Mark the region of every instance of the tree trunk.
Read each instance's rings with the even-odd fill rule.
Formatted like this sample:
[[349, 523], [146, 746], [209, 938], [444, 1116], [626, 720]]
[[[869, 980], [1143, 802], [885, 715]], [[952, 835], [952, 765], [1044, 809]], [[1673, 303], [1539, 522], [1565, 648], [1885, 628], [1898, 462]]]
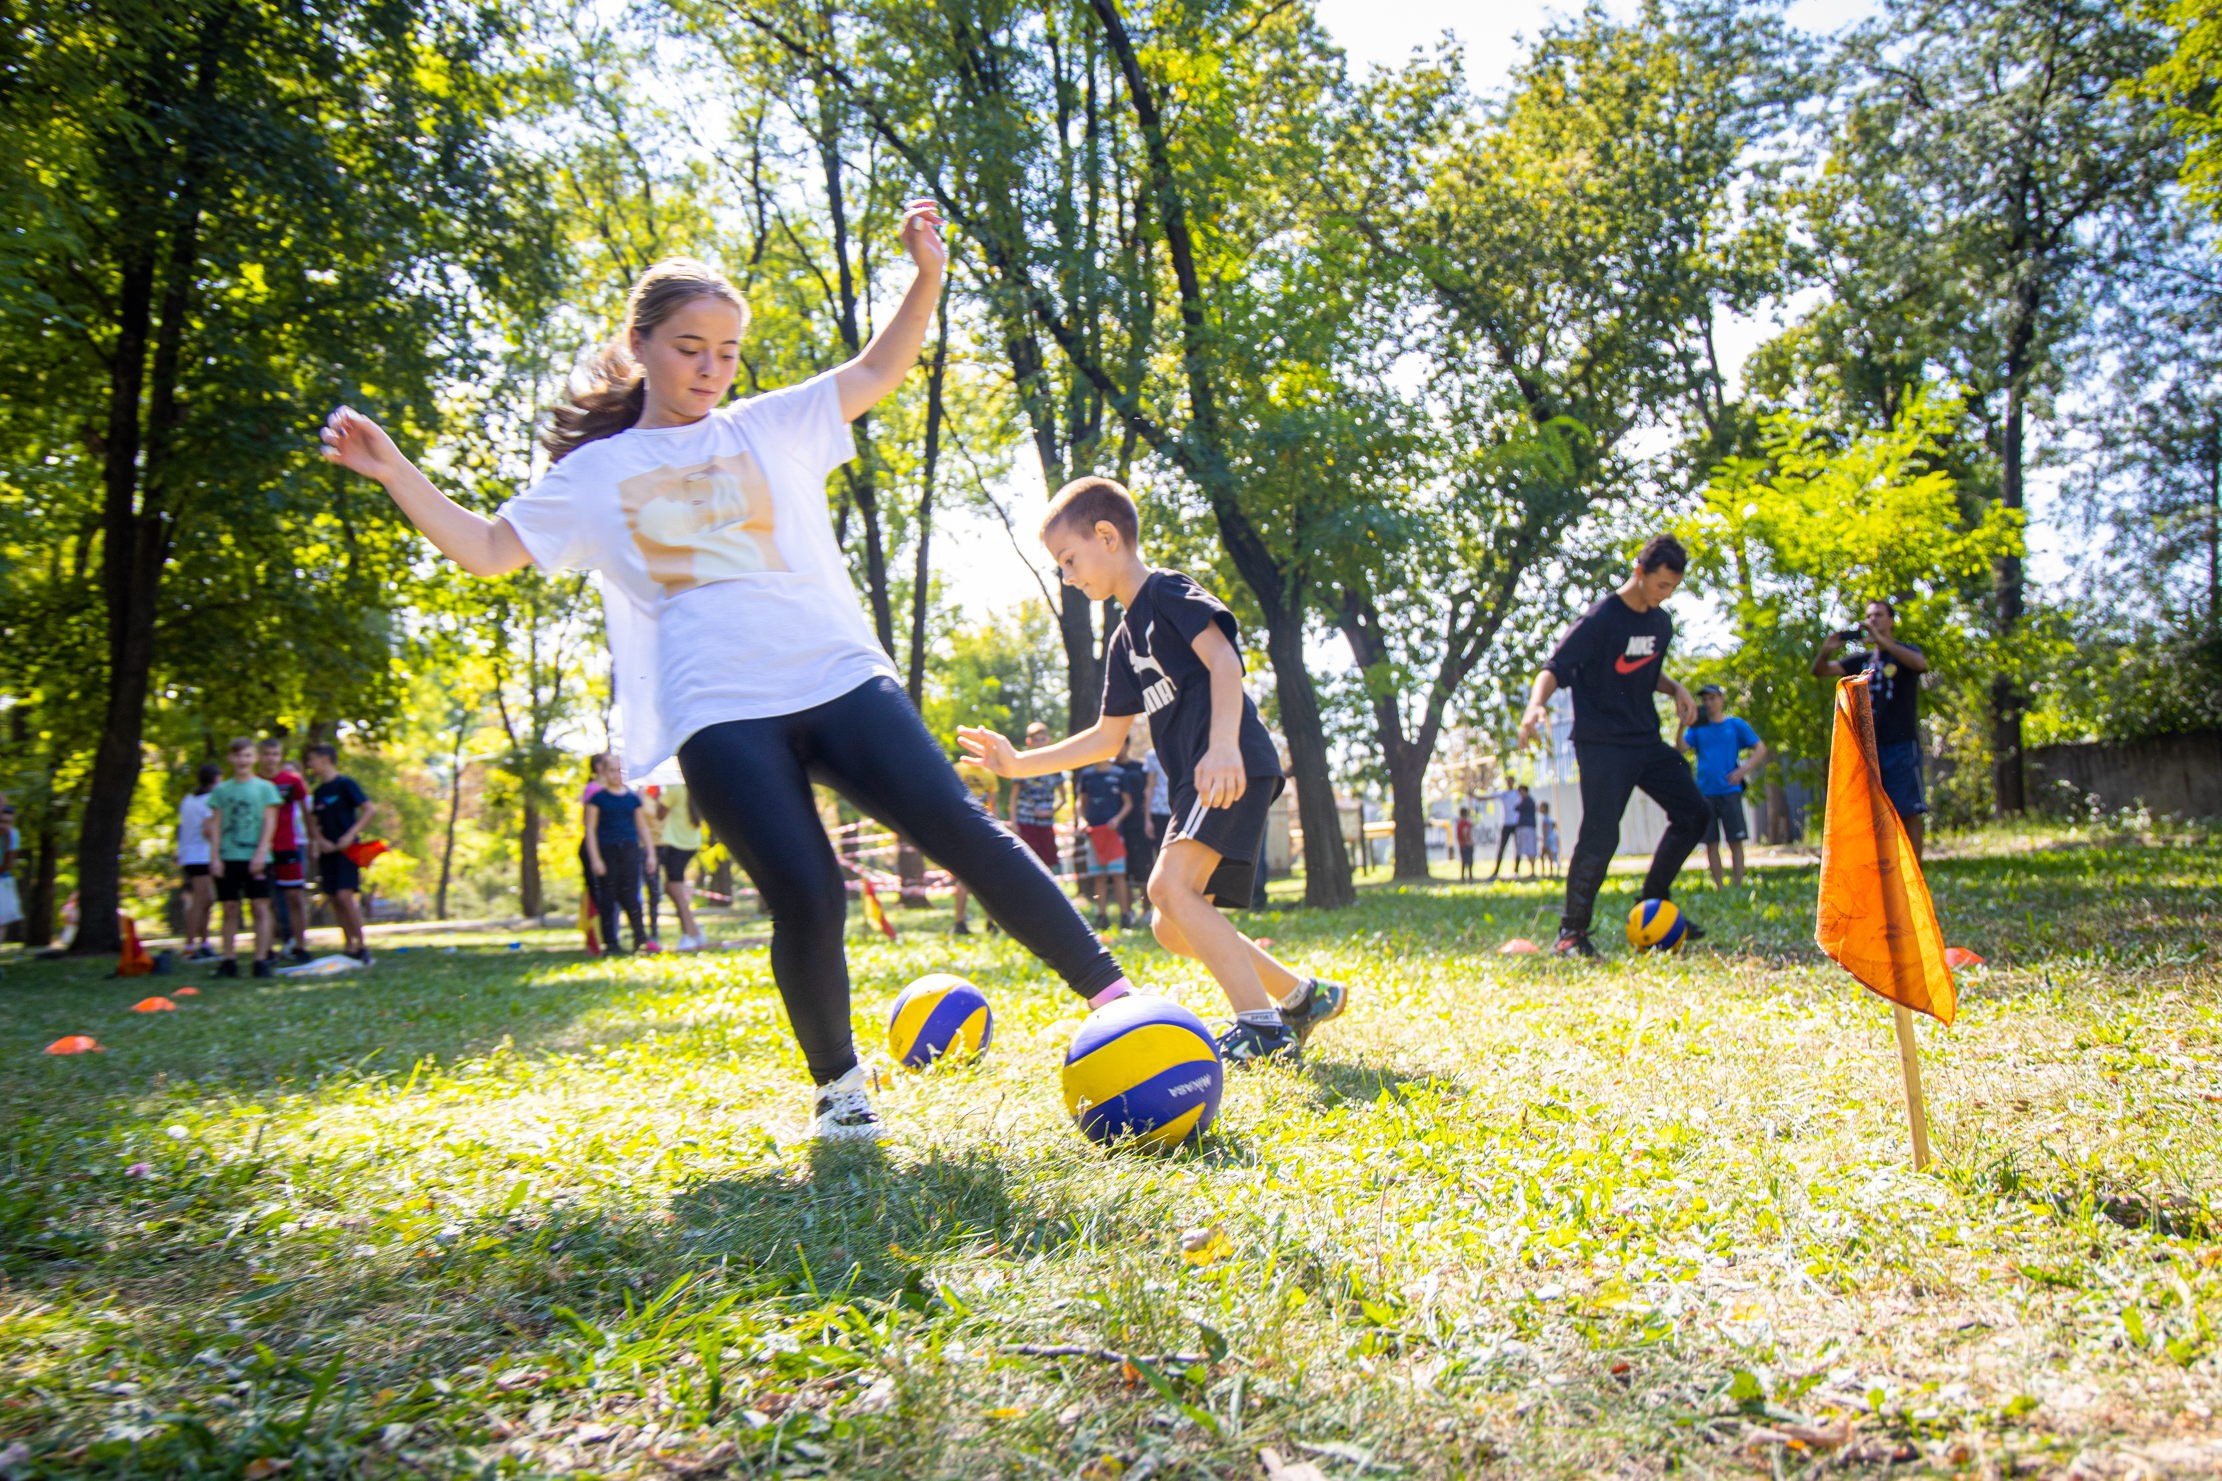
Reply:
[[22, 902], [24, 914], [23, 940], [26, 948], [43, 948], [52, 945], [60, 839], [51, 810], [53, 803], [49, 798], [47, 815], [40, 825], [35, 836], [30, 892]]
[[448, 900], [452, 871], [452, 861], [459, 808], [462, 776], [459, 749], [451, 768], [451, 804], [444, 842], [440, 876], [436, 897], [435, 918], [442, 921], [449, 919]]
[[1349, 859], [1342, 845], [1338, 812], [1315, 687], [1303, 660], [1301, 622], [1291, 619], [1269, 628], [1267, 648], [1274, 667], [1276, 693], [1293, 764], [1297, 811], [1305, 836], [1306, 906], [1316, 908], [1339, 909], [1355, 902]]
[[[178, 415], [175, 395], [196, 272], [205, 162], [193, 139], [177, 140], [180, 166], [168, 230], [166, 280], [155, 320], [160, 227], [125, 233], [117, 283], [103, 472], [101, 580], [108, 618], [108, 692], [101, 734], [89, 773], [79, 841], [79, 931], [73, 947], [78, 954], [106, 955], [120, 950], [121, 856], [142, 759], [146, 699], [151, 685], [160, 581], [174, 535], [170, 510], [164, 507], [168, 454]], [[195, 116], [211, 117], [230, 11], [221, 9], [208, 18], [201, 36], [194, 87]], [[174, 167], [166, 160], [144, 162], [165, 174]]]
[[[1993, 722], [1992, 740], [1995, 806], [2000, 815], [2020, 814], [2025, 806], [2022, 745], [2023, 707], [2026, 701], [2009, 674], [1995, 675], [1991, 691]], [[2025, 398], [2018, 374], [2010, 381], [2005, 429], [2001, 502], [2006, 509], [2018, 511], [2024, 508], [2024, 452]], [[2000, 639], [2009, 641], [2024, 612], [2024, 580], [2022, 559], [2010, 553], [1999, 559], [1996, 573], [1997, 629]]]
[[1406, 744], [1388, 761], [1393, 825], [1393, 877], [1402, 880], [1432, 880], [1428, 851], [1428, 819], [1426, 813], [1425, 784], [1426, 757], [1417, 746]]
[[520, 837], [520, 874], [519, 878], [520, 914], [538, 920], [544, 913], [543, 889], [539, 855], [541, 820], [537, 805], [529, 796], [523, 801]]
[[1779, 761], [1770, 760], [1763, 769], [1764, 777], [1763, 785], [1767, 811], [1767, 842], [1779, 846], [1792, 842], [1792, 827], [1782, 775], [1782, 767]]
[[907, 690], [915, 708], [923, 712], [923, 689], [929, 608], [930, 566], [929, 552], [933, 500], [944, 406], [943, 390], [948, 342], [947, 302], [948, 288], [946, 278], [937, 310], [937, 341], [928, 376], [928, 401], [921, 478], [913, 586]]

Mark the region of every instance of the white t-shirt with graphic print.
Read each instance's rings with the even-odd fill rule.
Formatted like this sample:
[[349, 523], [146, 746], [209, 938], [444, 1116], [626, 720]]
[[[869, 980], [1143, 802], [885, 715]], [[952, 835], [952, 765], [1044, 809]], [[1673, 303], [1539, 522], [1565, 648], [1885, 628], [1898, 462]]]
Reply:
[[733, 403], [686, 427], [633, 429], [580, 447], [499, 510], [539, 568], [594, 570], [601, 584], [616, 686], [613, 742], [634, 776], [645, 776], [708, 724], [794, 713], [838, 697], [877, 676], [896, 674], [865, 618], [832, 530], [824, 486], [830, 472], [854, 456], [854, 438], [841, 409], [832, 371], [803, 383]]

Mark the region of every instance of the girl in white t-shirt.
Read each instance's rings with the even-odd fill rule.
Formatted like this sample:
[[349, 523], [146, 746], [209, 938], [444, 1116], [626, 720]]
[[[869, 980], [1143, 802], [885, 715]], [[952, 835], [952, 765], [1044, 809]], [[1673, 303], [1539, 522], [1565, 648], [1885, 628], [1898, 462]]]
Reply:
[[1033, 854], [979, 810], [910, 704], [863, 614], [828, 515], [826, 478], [855, 454], [849, 424], [897, 387], [914, 366], [938, 299], [946, 255], [933, 202], [917, 201], [905, 213], [901, 242], [918, 269], [899, 311], [856, 359], [802, 383], [726, 405], [749, 315], [741, 296], [714, 270], [680, 258], [657, 264], [632, 289], [626, 334], [591, 367], [591, 388], [557, 409], [546, 442], [554, 462], [539, 482], [486, 519], [439, 493], [369, 418], [342, 406], [322, 431], [326, 458], [380, 482], [415, 526], [470, 574], [495, 577], [525, 565], [595, 570], [601, 585], [613, 659], [617, 745], [643, 777], [675, 753], [699, 814], [749, 874], [774, 915], [771, 964], [795, 1033], [817, 1085], [811, 1132], [820, 1137], [873, 1137], [881, 1130], [852, 1041], [844, 948], [846, 882], [814, 805], [811, 783], [825, 783], [951, 870], [1011, 932], [1096, 1007], [1130, 989], [1118, 966]]

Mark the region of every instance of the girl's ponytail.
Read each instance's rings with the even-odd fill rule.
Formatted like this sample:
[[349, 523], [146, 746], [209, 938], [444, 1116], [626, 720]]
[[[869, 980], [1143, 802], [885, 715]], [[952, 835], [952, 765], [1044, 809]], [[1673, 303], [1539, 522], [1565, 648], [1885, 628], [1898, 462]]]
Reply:
[[645, 376], [629, 350], [633, 336], [651, 332], [689, 302], [710, 297], [730, 304], [739, 314], [744, 335], [751, 315], [745, 300], [723, 276], [703, 263], [689, 258], [669, 258], [652, 265], [636, 282], [630, 294], [624, 331], [592, 356], [581, 369], [584, 385], [572, 384], [551, 411], [551, 424], [541, 437], [553, 460], [558, 462], [587, 443], [618, 434], [636, 424], [646, 403]]

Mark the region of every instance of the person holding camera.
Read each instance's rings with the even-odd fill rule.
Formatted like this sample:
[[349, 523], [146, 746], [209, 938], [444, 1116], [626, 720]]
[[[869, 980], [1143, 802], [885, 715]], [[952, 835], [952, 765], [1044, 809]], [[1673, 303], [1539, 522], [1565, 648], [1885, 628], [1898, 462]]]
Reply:
[[[1918, 720], [1918, 695], [1928, 663], [1921, 650], [1894, 637], [1895, 607], [1890, 601], [1878, 598], [1866, 604], [1862, 627], [1831, 633], [1810, 666], [1814, 676], [1833, 679], [1867, 671], [1878, 755], [1884, 789], [1904, 824], [1917, 861], [1922, 859], [1926, 805]], [[1867, 645], [1846, 650], [1846, 645], [1863, 639]]]

